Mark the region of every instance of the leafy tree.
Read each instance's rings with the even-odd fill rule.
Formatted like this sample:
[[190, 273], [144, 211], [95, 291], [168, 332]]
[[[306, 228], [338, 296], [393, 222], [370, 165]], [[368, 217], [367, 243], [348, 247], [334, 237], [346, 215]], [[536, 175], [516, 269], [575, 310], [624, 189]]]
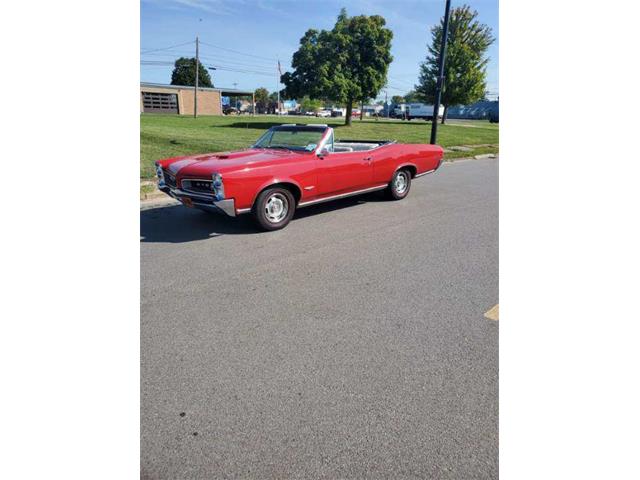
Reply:
[[269, 93], [267, 89], [262, 87], [256, 89], [254, 93], [256, 108], [258, 112], [263, 113], [266, 111], [269, 105]]
[[402, 96], [398, 95], [394, 95], [391, 99], [391, 103], [396, 105], [400, 104], [405, 103], [405, 98]]
[[[483, 97], [486, 90], [486, 66], [489, 60], [486, 54], [489, 47], [495, 40], [490, 27], [476, 20], [478, 13], [466, 5], [452, 9], [450, 18], [442, 92], [442, 103], [445, 107], [441, 123], [445, 123], [448, 107], [454, 105], [468, 104], [479, 100]], [[443, 30], [443, 18], [440, 23], [431, 29], [432, 42], [428, 49], [427, 59], [421, 65], [421, 74], [416, 89], [424, 101], [432, 104], [435, 100], [436, 83], [438, 72], [438, 62]]]
[[269, 93], [267, 89], [263, 87], [260, 87], [255, 90], [254, 94], [256, 103], [259, 102], [265, 103], [268, 102], [269, 98]]
[[322, 107], [322, 100], [312, 99], [306, 95], [301, 102], [301, 109], [304, 111], [315, 112], [319, 111]]
[[[195, 86], [196, 59], [182, 57], [175, 61], [174, 68], [172, 73], [171, 84], [174, 85]], [[199, 76], [198, 83], [200, 87], [207, 87], [212, 88], [213, 84], [210, 76], [206, 68], [199, 62]]]
[[404, 97], [404, 102], [407, 103], [414, 103], [420, 101], [421, 99], [419, 95], [415, 90], [410, 90]]
[[300, 48], [294, 53], [292, 64], [294, 71], [285, 73], [280, 79], [286, 87], [286, 95], [292, 98], [307, 95], [313, 98], [322, 98], [346, 104], [346, 125], [351, 125], [351, 114], [354, 102], [363, 102], [369, 98], [375, 98], [380, 90], [385, 85], [388, 67], [392, 59], [390, 51], [393, 33], [385, 27], [386, 23], [384, 17], [362, 15], [349, 18], [344, 7], [340, 13], [333, 29], [329, 31], [309, 29], [300, 41]]

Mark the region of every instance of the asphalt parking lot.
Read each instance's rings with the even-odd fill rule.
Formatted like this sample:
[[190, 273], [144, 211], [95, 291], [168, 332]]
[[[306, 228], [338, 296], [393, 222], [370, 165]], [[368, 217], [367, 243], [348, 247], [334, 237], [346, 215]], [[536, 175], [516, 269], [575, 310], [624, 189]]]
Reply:
[[416, 179], [406, 200], [388, 203], [377, 193], [300, 210], [287, 229], [259, 234], [248, 217], [230, 219], [179, 206], [168, 206], [141, 211], [141, 475], [149, 479], [274, 478], [430, 478], [477, 479], [498, 478], [498, 323], [482, 316], [498, 302], [498, 159], [446, 163], [437, 173]]

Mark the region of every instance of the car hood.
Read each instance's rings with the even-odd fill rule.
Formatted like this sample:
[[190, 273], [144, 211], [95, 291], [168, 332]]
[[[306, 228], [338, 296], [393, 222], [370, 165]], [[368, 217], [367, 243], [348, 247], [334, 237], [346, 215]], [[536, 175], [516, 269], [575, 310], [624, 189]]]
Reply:
[[243, 151], [214, 153], [194, 156], [182, 157], [171, 162], [166, 168], [173, 174], [181, 177], [186, 176], [209, 176], [213, 173], [223, 173], [248, 167], [257, 168], [269, 166], [277, 162], [279, 163], [288, 158], [298, 158], [302, 155], [309, 155], [308, 153], [287, 151], [287, 150], [248, 149]]

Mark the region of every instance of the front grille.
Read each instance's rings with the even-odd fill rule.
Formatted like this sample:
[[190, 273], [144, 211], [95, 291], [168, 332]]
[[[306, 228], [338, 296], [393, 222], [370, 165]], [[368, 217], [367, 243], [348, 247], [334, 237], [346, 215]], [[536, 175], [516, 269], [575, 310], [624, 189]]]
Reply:
[[172, 188], [176, 188], [176, 180], [175, 175], [174, 175], [167, 170], [163, 169], [164, 180], [166, 185]]
[[187, 179], [183, 179], [182, 184], [183, 190], [188, 191], [205, 193], [211, 195], [212, 193], [212, 180]]

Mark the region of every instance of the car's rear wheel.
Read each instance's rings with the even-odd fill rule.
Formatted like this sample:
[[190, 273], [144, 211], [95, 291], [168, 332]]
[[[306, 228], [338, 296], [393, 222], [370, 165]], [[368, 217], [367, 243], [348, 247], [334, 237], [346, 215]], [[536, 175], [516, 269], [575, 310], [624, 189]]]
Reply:
[[404, 198], [408, 195], [411, 185], [411, 174], [407, 169], [402, 169], [395, 172], [390, 183], [386, 191], [388, 197], [393, 200], [400, 200]]
[[275, 187], [267, 189], [260, 193], [254, 205], [253, 212], [254, 217], [258, 225], [263, 229], [269, 231], [277, 230], [285, 227], [290, 221], [295, 211], [295, 199], [290, 191], [284, 188]]

